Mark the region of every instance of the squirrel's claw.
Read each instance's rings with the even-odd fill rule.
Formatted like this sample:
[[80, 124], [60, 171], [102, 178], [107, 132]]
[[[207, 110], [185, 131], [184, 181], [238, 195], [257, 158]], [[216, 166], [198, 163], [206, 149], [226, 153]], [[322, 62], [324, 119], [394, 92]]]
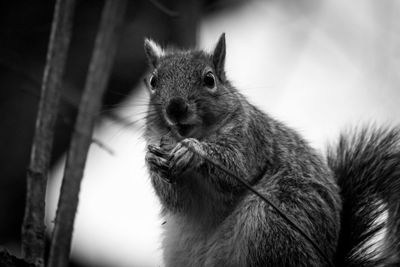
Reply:
[[196, 150], [196, 151], [200, 149], [200, 143], [198, 140], [191, 138], [187, 138], [182, 141], [176, 145], [174, 149], [172, 150], [168, 159], [169, 163], [170, 174], [174, 176], [181, 174], [186, 171], [197, 168], [202, 162], [202, 158], [192, 151], [192, 149]]
[[145, 159], [150, 168], [150, 170], [154, 172], [159, 174], [159, 178], [160, 177], [165, 181], [169, 183], [173, 183], [173, 179], [170, 179], [169, 170], [169, 161], [165, 158], [168, 154], [161, 149], [155, 146], [151, 145], [148, 146], [148, 151]]
[[160, 140], [160, 148], [167, 151], [171, 151], [177, 144], [176, 140], [172, 138], [170, 134], [169, 134], [162, 136]]
[[171, 179], [172, 177], [176, 177], [185, 172], [189, 170], [197, 168], [203, 162], [203, 158], [194, 152], [199, 151], [201, 154], [201, 144], [198, 140], [191, 138], [187, 138], [178, 143], [173, 149], [169, 152], [162, 148], [158, 147], [154, 145], [148, 145], [148, 151], [146, 155], [146, 162], [150, 165], [150, 170], [154, 172], [159, 173], [164, 180], [170, 183], [176, 179]]
[[149, 152], [150, 152], [155, 155], [159, 157], [166, 158], [168, 157], [169, 153], [168, 153], [164, 150], [156, 146], [150, 144], [149, 146], [148, 144], [148, 148]]

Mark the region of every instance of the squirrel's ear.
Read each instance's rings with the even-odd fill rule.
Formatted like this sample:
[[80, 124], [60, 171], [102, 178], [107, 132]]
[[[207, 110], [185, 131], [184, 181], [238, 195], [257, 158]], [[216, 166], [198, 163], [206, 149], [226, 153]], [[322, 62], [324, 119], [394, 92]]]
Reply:
[[221, 79], [225, 79], [224, 68], [225, 58], [226, 52], [225, 33], [222, 33], [215, 48], [213, 52], [212, 58], [216, 73]]
[[157, 43], [150, 39], [148, 39], [146, 38], [144, 42], [144, 47], [145, 53], [149, 63], [152, 67], [156, 67], [159, 61], [160, 57], [161, 57], [164, 55], [164, 51]]

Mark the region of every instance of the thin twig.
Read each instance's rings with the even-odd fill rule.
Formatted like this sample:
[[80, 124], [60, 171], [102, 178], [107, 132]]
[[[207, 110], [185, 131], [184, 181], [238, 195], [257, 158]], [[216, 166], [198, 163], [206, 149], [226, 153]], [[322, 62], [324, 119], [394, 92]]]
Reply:
[[45, 214], [45, 200], [47, 177], [48, 170], [51, 154], [54, 132], [54, 127], [56, 119], [61, 85], [70, 41], [74, 7], [74, 0], [57, 0], [55, 7], [47, 56], [46, 64], [44, 72], [39, 106], [31, 155], [30, 163], [27, 174], [27, 192], [25, 212], [22, 230], [22, 255], [26, 261], [34, 263], [38, 266], [43, 266], [44, 262], [45, 234], [44, 216]]
[[82, 177], [93, 130], [95, 117], [98, 113], [100, 108], [102, 96], [106, 88], [109, 78], [119, 36], [119, 31], [123, 18], [126, 7], [127, 0], [107, 0], [103, 9], [99, 30], [96, 38], [95, 45], [83, 94], [80, 104], [78, 117], [68, 153], [64, 175], [58, 205], [51, 245], [48, 267], [63, 267], [68, 266], [68, 262], [70, 251], [73, 226], [78, 203], [78, 199]]
[[158, 9], [162, 12], [166, 14], [171, 17], [178, 17], [179, 15], [179, 13], [165, 6], [164, 4], [157, 0], [149, 0], [149, 2], [155, 6]]
[[[203, 153], [200, 153], [188, 145], [183, 143], [189, 150], [198, 155], [211, 164], [215, 166], [229, 175], [234, 178], [250, 191], [256, 195], [260, 198], [277, 212], [279, 216], [280, 216], [302, 236], [314, 247], [317, 252], [325, 261], [329, 266], [334, 267], [333, 263], [329, 258], [319, 247], [311, 237], [302, 229], [290, 218], [274, 203], [254, 188], [244, 179], [240, 177], [221, 163], [208, 156]], [[274, 175], [282, 175], [278, 171], [278, 173]]]
[[102, 149], [106, 152], [112, 156], [116, 155], [115, 154], [115, 151], [103, 142], [101, 140], [94, 138], [92, 138], [92, 143], [97, 145], [100, 149]]

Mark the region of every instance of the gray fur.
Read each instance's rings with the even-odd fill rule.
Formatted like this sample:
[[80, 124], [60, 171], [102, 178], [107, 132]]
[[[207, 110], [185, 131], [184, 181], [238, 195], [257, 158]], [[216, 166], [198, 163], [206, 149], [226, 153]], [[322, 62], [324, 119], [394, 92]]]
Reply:
[[[163, 247], [166, 267], [194, 266], [328, 266], [310, 244], [261, 199], [246, 190], [233, 178], [189, 150], [187, 146], [218, 161], [249, 182], [260, 192], [273, 201], [311, 237], [321, 246], [321, 250], [331, 259], [335, 258], [340, 228], [341, 199], [338, 186], [331, 170], [321, 156], [314, 150], [294, 131], [261, 111], [251, 104], [226, 80], [222, 69], [225, 56], [225, 40], [223, 35], [212, 54], [201, 51], [166, 51], [151, 64], [157, 67], [151, 71], [157, 76], [157, 86], [152, 90], [147, 121], [146, 136], [149, 147], [146, 158], [153, 186], [163, 208], [162, 213], [166, 220]], [[171, 98], [182, 97], [187, 103], [187, 125], [173, 124], [166, 118], [165, 109]], [[202, 76], [206, 67], [215, 72], [217, 91], [209, 91], [202, 83]], [[186, 134], [181, 134], [180, 127], [190, 126]], [[146, 46], [146, 54], [154, 55], [150, 46]]]

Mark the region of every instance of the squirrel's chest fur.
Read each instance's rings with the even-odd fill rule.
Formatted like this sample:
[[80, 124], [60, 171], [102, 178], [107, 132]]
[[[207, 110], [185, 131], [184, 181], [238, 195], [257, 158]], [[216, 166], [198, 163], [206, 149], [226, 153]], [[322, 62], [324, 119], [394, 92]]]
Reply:
[[164, 226], [164, 236], [162, 244], [164, 254], [164, 263], [165, 267], [211, 267], [222, 266], [237, 267], [246, 266], [246, 259], [249, 255], [245, 249], [240, 253], [232, 253], [232, 248], [237, 246], [234, 241], [236, 240], [236, 234], [231, 232], [231, 226], [234, 225], [232, 218], [228, 218], [227, 221], [216, 227], [203, 227], [203, 225], [192, 221], [188, 221], [185, 217], [170, 213], [165, 216], [166, 222]]
[[[228, 266], [232, 267], [247, 266], [323, 266], [310, 245], [292, 231], [287, 231], [285, 222], [265, 203], [253, 195], [237, 189], [229, 176], [212, 167], [189, 172], [178, 179], [176, 183], [168, 184], [159, 173], [151, 171], [151, 179], [156, 192], [162, 203], [164, 216], [166, 220], [163, 243], [164, 261], [166, 267], [193, 266]], [[325, 239], [331, 241], [324, 249], [331, 254], [336, 245], [339, 223], [340, 202], [337, 188], [332, 181], [332, 177], [325, 164], [302, 140], [297, 134], [252, 108], [247, 127], [242, 127], [238, 133], [231, 131], [223, 139], [219, 138], [217, 145], [229, 142], [226, 147], [220, 147], [216, 154], [211, 149], [209, 154], [224, 161], [226, 165], [244, 177], [253, 177], [263, 173], [262, 179], [254, 181], [254, 188], [267, 197], [279, 203], [296, 218], [300, 218], [299, 223], [305, 229], [309, 229], [317, 239]], [[241, 146], [234, 153], [226, 154], [232, 146], [235, 142]], [[288, 248], [285, 244], [289, 241], [294, 244]], [[242, 155], [239, 160], [235, 158], [238, 154]], [[231, 140], [232, 136], [240, 140]], [[301, 261], [305, 265], [297, 265]], [[289, 254], [294, 257], [288, 259]], [[220, 181], [227, 183], [215, 183]]]
[[183, 217], [170, 214], [165, 216], [166, 222], [164, 226], [164, 237], [162, 245], [164, 253], [165, 267], [174, 266], [203, 266], [204, 258], [206, 254], [206, 249], [207, 237], [192, 224], [187, 222]]

